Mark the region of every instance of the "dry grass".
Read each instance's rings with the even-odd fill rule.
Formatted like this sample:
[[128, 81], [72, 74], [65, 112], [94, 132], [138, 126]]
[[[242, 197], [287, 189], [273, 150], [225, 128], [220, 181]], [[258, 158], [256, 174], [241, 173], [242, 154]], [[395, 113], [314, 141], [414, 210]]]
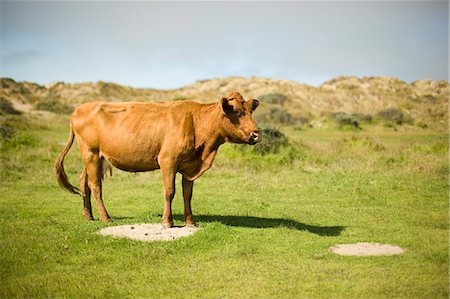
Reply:
[[[194, 84], [171, 90], [165, 90], [133, 88], [113, 83], [102, 82], [70, 84], [59, 82], [44, 86], [26, 82], [16, 82], [10, 79], [0, 79], [1, 88], [0, 95], [16, 103], [35, 103], [44, 101], [48, 99], [58, 99], [65, 104], [77, 105], [83, 102], [94, 101], [165, 101], [177, 99], [193, 99], [203, 102], [215, 101], [235, 90], [239, 91], [246, 97], [254, 97], [263, 99], [260, 111], [268, 111], [281, 108], [285, 109], [297, 119], [310, 118], [319, 119], [321, 115], [339, 112], [344, 112], [349, 114], [356, 113], [375, 116], [379, 112], [389, 108], [397, 110], [404, 114], [404, 118], [421, 126], [438, 127], [447, 127], [449, 90], [449, 85], [447, 81], [437, 81], [423, 80], [408, 84], [395, 78], [375, 77], [358, 78], [354, 77], [339, 77], [326, 82], [319, 87], [313, 87], [292, 81], [261, 78], [254, 78], [231, 77], [198, 81]], [[274, 100], [274, 94], [283, 100]]]

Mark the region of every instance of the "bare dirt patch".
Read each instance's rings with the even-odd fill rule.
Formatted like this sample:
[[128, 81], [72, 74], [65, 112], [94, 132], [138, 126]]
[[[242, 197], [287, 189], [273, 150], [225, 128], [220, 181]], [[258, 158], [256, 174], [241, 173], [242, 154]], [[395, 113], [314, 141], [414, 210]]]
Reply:
[[199, 230], [197, 227], [178, 227], [166, 228], [161, 224], [134, 224], [130, 225], [124, 225], [107, 227], [100, 230], [97, 234], [122, 238], [128, 238], [133, 240], [146, 241], [169, 241], [188, 236], [192, 235]]
[[338, 244], [330, 248], [332, 252], [340, 255], [353, 256], [383, 256], [396, 255], [401, 254], [405, 252], [405, 250], [398, 246], [391, 245], [387, 244], [373, 243], [356, 243], [354, 244]]

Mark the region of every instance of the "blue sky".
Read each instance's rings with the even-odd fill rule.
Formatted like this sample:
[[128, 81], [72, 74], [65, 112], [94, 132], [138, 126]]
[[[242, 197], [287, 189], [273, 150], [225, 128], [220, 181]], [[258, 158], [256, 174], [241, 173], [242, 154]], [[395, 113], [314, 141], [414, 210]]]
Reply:
[[175, 88], [203, 79], [232, 76], [253, 76], [295, 80], [306, 84], [317, 85], [338, 75], [397, 77], [408, 82], [421, 79], [448, 80], [449, 1], [382, 1], [359, 2], [353, 1], [305, 2], [75, 2], [1, 1], [1, 31], [0, 76], [45, 84], [55, 81], [78, 82], [104, 80], [137, 87]]

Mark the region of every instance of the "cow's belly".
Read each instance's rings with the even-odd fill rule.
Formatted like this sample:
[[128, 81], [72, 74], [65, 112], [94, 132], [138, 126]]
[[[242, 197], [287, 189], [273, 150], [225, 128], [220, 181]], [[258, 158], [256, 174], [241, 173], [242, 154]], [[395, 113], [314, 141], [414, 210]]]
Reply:
[[127, 171], [134, 172], [151, 171], [160, 168], [158, 162], [154, 160], [147, 160], [143, 159], [139, 160], [132, 160], [121, 157], [117, 158], [118, 157], [109, 157], [105, 155], [105, 158], [115, 167], [122, 170]]
[[100, 147], [100, 155], [110, 162], [113, 166], [122, 170], [135, 172], [142, 171], [148, 171], [155, 170], [160, 168], [157, 159], [159, 151], [158, 148], [149, 146], [109, 146], [104, 148]]
[[149, 171], [161, 168], [157, 159], [161, 153], [166, 156], [167, 154], [177, 161], [177, 167], [176, 171], [184, 174], [191, 175], [195, 174], [201, 166], [200, 156], [202, 152], [196, 151], [185, 143], [180, 143], [176, 144], [176, 141], [168, 140], [147, 136], [135, 136], [123, 135], [114, 140], [111, 135], [103, 139], [99, 147], [100, 154], [111, 163], [115, 167], [127, 171]]

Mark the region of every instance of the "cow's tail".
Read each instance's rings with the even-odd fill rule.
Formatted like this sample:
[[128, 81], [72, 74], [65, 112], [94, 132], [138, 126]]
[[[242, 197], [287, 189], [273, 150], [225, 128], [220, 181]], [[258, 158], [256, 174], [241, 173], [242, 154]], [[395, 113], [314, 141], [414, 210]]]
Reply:
[[64, 159], [71, 147], [73, 143], [75, 135], [72, 126], [72, 122], [70, 125], [70, 134], [69, 139], [67, 143], [62, 151], [59, 156], [55, 163], [55, 173], [58, 184], [62, 187], [66, 189], [70, 192], [81, 196], [80, 189], [72, 185], [69, 181], [64, 169]]

